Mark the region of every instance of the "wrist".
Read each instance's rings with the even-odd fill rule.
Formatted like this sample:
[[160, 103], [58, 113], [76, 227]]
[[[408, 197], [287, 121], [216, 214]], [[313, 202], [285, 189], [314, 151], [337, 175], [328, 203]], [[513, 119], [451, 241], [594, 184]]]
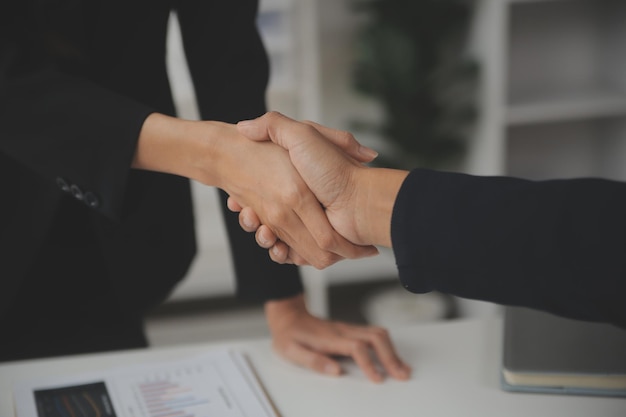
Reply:
[[383, 168], [367, 168], [358, 171], [355, 177], [355, 215], [357, 232], [365, 243], [387, 247], [391, 247], [391, 219], [396, 198], [402, 184], [409, 172], [407, 171]]
[[191, 178], [190, 159], [193, 154], [190, 148], [194, 148], [198, 145], [193, 135], [189, 135], [189, 131], [193, 129], [194, 124], [198, 122], [184, 120], [157, 113], [152, 113], [146, 118], [141, 129], [132, 163], [133, 168], [152, 171], [179, 175]]
[[287, 298], [267, 301], [264, 305], [264, 309], [267, 320], [271, 328], [276, 327], [278, 323], [290, 322], [299, 316], [308, 312], [303, 293]]
[[151, 113], [145, 120], [140, 133], [131, 167], [135, 168], [178, 175], [199, 181], [208, 185], [217, 185], [219, 178], [215, 162], [219, 160], [220, 144], [227, 142], [219, 140], [230, 124], [208, 121], [193, 121], [181, 119], [157, 113]]

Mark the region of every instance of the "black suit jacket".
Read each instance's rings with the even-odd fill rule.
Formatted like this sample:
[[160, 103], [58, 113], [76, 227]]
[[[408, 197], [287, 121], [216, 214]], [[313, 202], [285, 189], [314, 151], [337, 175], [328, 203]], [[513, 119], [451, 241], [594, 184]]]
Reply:
[[[142, 123], [152, 111], [175, 115], [165, 64], [166, 29], [170, 11], [176, 8], [181, 26], [184, 44], [202, 118], [232, 122], [261, 115], [265, 110], [264, 97], [268, 71], [267, 59], [255, 26], [256, 0], [221, 1], [201, 0], [15, 0], [3, 7], [0, 24], [0, 187], [2, 194], [0, 209], [0, 310], [10, 302], [24, 275], [46, 250], [48, 232], [62, 217], [71, 199], [85, 212], [80, 221], [63, 223], [70, 236], [74, 229], [88, 229], [101, 253], [102, 265], [122, 302], [141, 310], [160, 302], [186, 273], [195, 251], [193, 214], [188, 180], [175, 176], [129, 169]], [[302, 291], [297, 268], [273, 265], [265, 251], [256, 247], [253, 237], [241, 231], [233, 213], [226, 213], [227, 223], [241, 295], [261, 299], [285, 297]], [[73, 262], [72, 254], [67, 254], [67, 262]]]
[[420, 293], [435, 290], [463, 297], [534, 308], [577, 319], [607, 322], [626, 328], [626, 183], [599, 179], [581, 179], [534, 181], [508, 177], [483, 177], [416, 169], [405, 180], [395, 203], [392, 221], [392, 241], [402, 283], [410, 291]]

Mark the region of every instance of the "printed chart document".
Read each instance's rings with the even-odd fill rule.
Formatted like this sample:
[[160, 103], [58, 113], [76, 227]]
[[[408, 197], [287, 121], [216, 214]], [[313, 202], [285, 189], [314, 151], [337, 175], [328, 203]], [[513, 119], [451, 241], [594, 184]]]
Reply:
[[245, 357], [239, 352], [228, 350], [220, 350], [191, 358], [132, 366], [95, 373], [28, 382], [15, 387], [16, 417], [205, 417], [214, 416], [237, 417], [279, 417]]

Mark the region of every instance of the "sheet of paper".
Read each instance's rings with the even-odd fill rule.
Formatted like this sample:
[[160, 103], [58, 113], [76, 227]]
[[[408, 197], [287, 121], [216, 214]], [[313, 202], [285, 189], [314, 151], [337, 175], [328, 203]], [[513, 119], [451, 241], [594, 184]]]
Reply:
[[15, 387], [15, 396], [17, 417], [205, 417], [214, 416], [237, 417], [278, 417], [272, 405], [246, 359], [241, 353], [229, 350], [221, 350], [194, 357], [175, 361], [138, 365], [89, 374], [60, 377], [23, 383]]

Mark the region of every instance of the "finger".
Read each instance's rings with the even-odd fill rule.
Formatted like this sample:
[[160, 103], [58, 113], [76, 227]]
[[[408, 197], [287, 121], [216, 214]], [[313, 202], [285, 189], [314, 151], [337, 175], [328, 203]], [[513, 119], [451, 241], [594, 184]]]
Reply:
[[[288, 212], [281, 212], [272, 216], [276, 221], [263, 222], [270, 227], [279, 240], [283, 242], [288, 246], [295, 249], [299, 255], [303, 258], [306, 264], [311, 264], [320, 270], [335, 263], [344, 258], [319, 246], [310, 229], [293, 210]], [[322, 210], [316, 220], [317, 224], [322, 224], [333, 230]], [[305, 200], [312, 200], [316, 206], [320, 209], [320, 205], [310, 192], [301, 197]], [[295, 263], [296, 259], [290, 260]]]
[[361, 327], [349, 326], [349, 331], [347, 328], [346, 333], [369, 344], [373, 349], [378, 359], [383, 367], [389, 375], [396, 379], [405, 380], [409, 378], [411, 373], [411, 368], [400, 359], [395, 350], [387, 329], [376, 327]]
[[347, 356], [353, 357], [353, 359], [361, 370], [366, 376], [370, 380], [373, 382], [378, 383], [382, 382], [384, 378], [382, 374], [378, 371], [376, 364], [371, 355], [367, 343], [359, 340], [350, 340], [345, 343], [348, 349]]
[[263, 248], [268, 249], [275, 245], [277, 243], [277, 239], [276, 235], [272, 232], [270, 228], [264, 225], [262, 225], [257, 229], [255, 237], [258, 245]]
[[292, 263], [296, 265], [301, 266], [311, 265], [305, 258], [301, 256], [292, 248], [283, 243], [286, 249], [287, 253], [287, 258], [289, 261], [289, 263]]
[[237, 129], [239, 133], [245, 136], [249, 139], [257, 141], [261, 141], [272, 140], [269, 136], [268, 127], [269, 119], [273, 117], [281, 119], [285, 116], [277, 112], [269, 112], [255, 119], [239, 121], [237, 124]]
[[290, 118], [278, 112], [271, 111], [256, 119], [252, 120], [240, 121], [237, 125], [238, 132], [250, 139], [257, 141], [265, 141], [270, 140], [287, 150], [312, 133], [319, 136], [319, 132], [313, 127]]
[[[296, 209], [297, 213], [306, 228], [310, 232], [318, 247], [322, 249], [326, 254], [336, 254], [343, 258], [354, 259], [378, 255], [378, 250], [373, 246], [361, 246], [353, 244], [336, 232], [330, 224], [324, 210], [317, 201], [313, 195], [310, 200], [304, 197]], [[333, 264], [327, 262], [331, 258], [327, 255], [328, 260], [324, 257], [317, 259], [317, 263], [312, 263], [317, 269], [322, 269]]]
[[253, 210], [249, 207], [244, 207], [246, 208], [242, 208], [239, 214], [239, 222], [242, 229], [248, 232], [255, 232], [261, 225], [261, 221]]
[[281, 241], [277, 241], [269, 250], [269, 255], [272, 260], [277, 263], [282, 264], [296, 264], [294, 260], [289, 257], [289, 252], [290, 252], [289, 248], [285, 243]]
[[360, 144], [350, 132], [335, 129], [327, 127], [311, 121], [304, 121], [303, 123], [313, 127], [327, 139], [344, 151], [346, 153], [360, 162], [370, 162], [378, 156], [377, 152], [370, 148]]
[[281, 134], [287, 129], [291, 132], [302, 131], [304, 126], [312, 127], [316, 132], [320, 134], [340, 148], [349, 155], [361, 162], [370, 162], [378, 156], [378, 153], [372, 149], [362, 145], [356, 140], [352, 134], [348, 132], [330, 128], [310, 121], [299, 122], [277, 112], [270, 112], [256, 119], [243, 121], [237, 124], [238, 131], [242, 134], [250, 139], [259, 141], [270, 140], [288, 150], [295, 142], [303, 140], [302, 138], [310, 137], [310, 134], [288, 135]]
[[227, 200], [227, 206], [229, 209], [230, 210], [234, 212], [239, 212], [242, 210], [242, 206], [237, 203], [233, 198], [229, 196]]
[[370, 348], [368, 342], [355, 337], [352, 337], [344, 331], [347, 326], [343, 326], [338, 334], [334, 337], [320, 338], [312, 334], [307, 333], [303, 334], [301, 338], [302, 342], [320, 352], [324, 352], [328, 354], [339, 355], [352, 358], [369, 380], [379, 383], [383, 381], [383, 376], [379, 371], [373, 357], [371, 356]]
[[339, 376], [344, 372], [338, 362], [322, 354], [308, 349], [297, 343], [290, 343], [287, 348], [282, 351], [278, 350], [283, 356], [292, 362], [303, 367], [316, 371], [316, 372], [332, 376]]

